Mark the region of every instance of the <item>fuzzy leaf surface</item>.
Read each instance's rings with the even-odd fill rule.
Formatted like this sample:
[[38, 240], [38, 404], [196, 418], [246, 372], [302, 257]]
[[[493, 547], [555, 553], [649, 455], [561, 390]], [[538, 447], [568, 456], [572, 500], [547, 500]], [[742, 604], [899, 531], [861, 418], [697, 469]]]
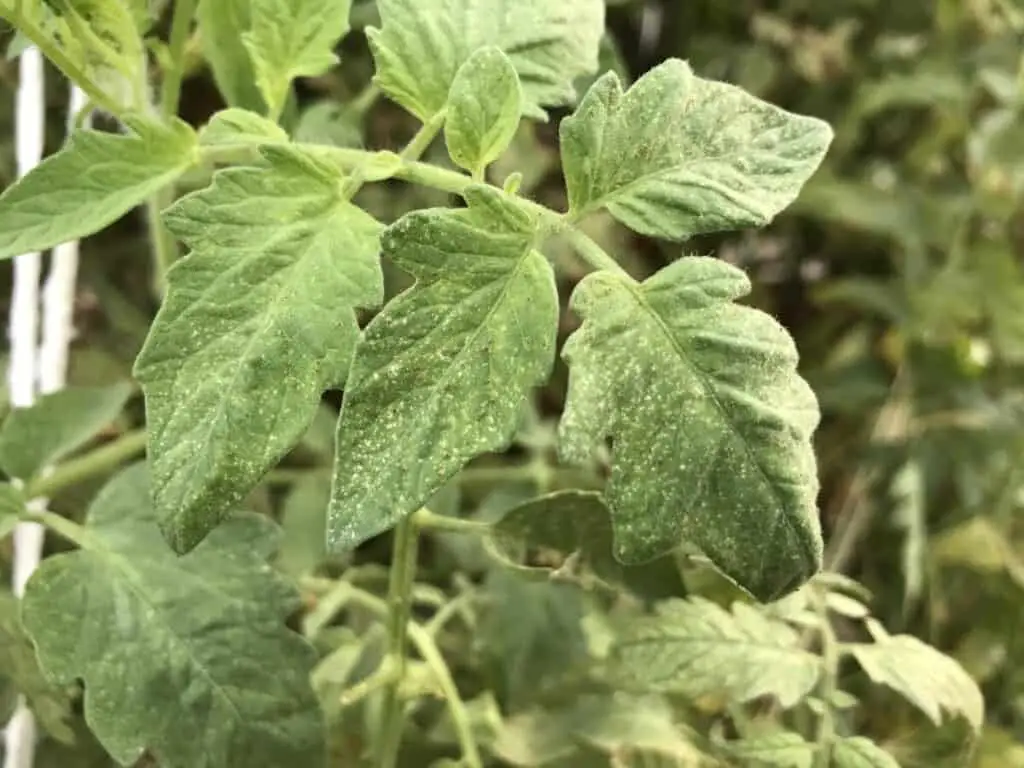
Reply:
[[252, 26], [252, 0], [200, 0], [197, 10], [197, 23], [204, 57], [209, 65], [218, 89], [229, 106], [242, 108], [259, 113], [265, 110], [264, 102], [256, 82], [255, 69], [244, 41], [244, 35]]
[[534, 118], [545, 118], [544, 106], [561, 106], [575, 99], [574, 79], [597, 70], [600, 42], [604, 29], [604, 0], [563, 0], [557, 3], [543, 0], [378, 0], [382, 28], [367, 30], [377, 70], [375, 80], [388, 96], [425, 122], [445, 107], [452, 83], [460, 67], [476, 50], [493, 44], [506, 53], [519, 75], [525, 99], [524, 114]]
[[458, 70], [451, 86], [445, 125], [445, 137], [450, 156], [457, 164], [480, 177], [487, 166], [498, 158], [511, 142], [518, 128], [523, 107], [523, 96], [517, 73], [510, 59], [498, 48], [491, 46], [475, 51]]
[[44, 250], [64, 242], [85, 237], [109, 225], [187, 170], [196, 158], [196, 136], [187, 124], [176, 119], [168, 126], [137, 116], [125, 118], [132, 134], [124, 135], [88, 130], [76, 131], [62, 150], [46, 159], [0, 195], [0, 260], [23, 253]]
[[396, 265], [416, 278], [416, 284], [392, 301], [366, 328], [350, 372], [338, 425], [334, 485], [328, 517], [328, 542], [333, 549], [347, 549], [386, 529], [424, 503], [474, 456], [505, 447], [514, 435], [528, 391], [547, 377], [554, 361], [558, 303], [553, 271], [534, 245], [539, 224], [496, 190], [478, 185], [466, 192], [469, 208], [460, 210], [434, 209], [409, 213], [385, 231], [382, 249]]
[[613, 440], [613, 465], [605, 495], [613, 516], [616, 558], [627, 564], [646, 562], [688, 541], [701, 548], [718, 569], [761, 600], [770, 600], [796, 588], [820, 567], [822, 544], [816, 501], [818, 486], [811, 437], [820, 417], [811, 387], [796, 373], [797, 351], [787, 332], [767, 314], [732, 302], [750, 291], [750, 282], [740, 270], [712, 258], [687, 257], [675, 262], [641, 284], [608, 272], [593, 272], [576, 287], [570, 306], [584, 321], [562, 349], [570, 368], [568, 400], [560, 427], [560, 451], [567, 460], [584, 463], [607, 436]]
[[834, 768], [900, 768], [899, 764], [893, 756], [869, 739], [862, 737], [838, 739], [833, 745], [830, 765]]
[[672, 58], [648, 72], [624, 93], [618, 76], [612, 71], [601, 77], [585, 95], [575, 113], [560, 124], [562, 155], [572, 216], [581, 216], [603, 207], [625, 225], [642, 234], [679, 241], [701, 233], [764, 225], [790, 204], [822, 160], [833, 136], [830, 127], [820, 120], [787, 112], [751, 95], [736, 86], [698, 78], [686, 63]]
[[349, 30], [349, 16], [352, 0], [251, 0], [251, 28], [244, 35], [244, 42], [253, 63], [258, 87], [272, 114], [278, 114], [283, 106], [292, 80], [298, 77], [322, 75], [338, 61], [332, 49]]
[[943, 713], [963, 716], [978, 732], [984, 720], [984, 700], [974, 680], [956, 661], [911, 635], [896, 635], [872, 644], [852, 645], [851, 652], [871, 680], [892, 689], [921, 711], [937, 726], [943, 723]]
[[22, 479], [32, 478], [43, 468], [60, 460], [82, 446], [117, 418], [133, 391], [131, 384], [124, 383], [106, 387], [71, 387], [41, 397], [31, 407], [11, 410], [0, 429], [0, 466], [10, 476]]
[[621, 632], [612, 649], [610, 662], [613, 679], [626, 689], [682, 694], [689, 697], [724, 694], [741, 703], [766, 695], [774, 695], [785, 709], [794, 706], [815, 686], [820, 672], [820, 661], [815, 655], [803, 649], [797, 632], [787, 625], [770, 619], [751, 606], [736, 602], [730, 612], [703, 598], [671, 600], [660, 605], [656, 615], [632, 620]]
[[380, 224], [345, 199], [337, 171], [289, 147], [264, 146], [265, 165], [220, 171], [211, 187], [183, 198], [164, 215], [167, 224], [192, 250], [168, 272], [169, 292], [134, 368], [146, 397], [155, 500], [165, 534], [177, 552], [189, 551], [302, 436], [314, 416], [323, 390], [345, 379], [359, 334], [354, 307], [371, 307], [382, 301], [383, 283], [378, 256]]
[[133, 764], [145, 748], [166, 768], [278, 768], [283, 765], [325, 766], [323, 719], [309, 681], [316, 654], [305, 641], [285, 627], [285, 619], [298, 603], [297, 594], [266, 565], [276, 546], [277, 528], [264, 517], [238, 514], [187, 556], [179, 557], [164, 542], [149, 504], [148, 474], [144, 464], [136, 464], [115, 477], [96, 498], [88, 512], [86, 548], [46, 559], [29, 581], [23, 607], [23, 621], [36, 646], [42, 668], [54, 681], [84, 680], [86, 721], [107, 750], [123, 765]]

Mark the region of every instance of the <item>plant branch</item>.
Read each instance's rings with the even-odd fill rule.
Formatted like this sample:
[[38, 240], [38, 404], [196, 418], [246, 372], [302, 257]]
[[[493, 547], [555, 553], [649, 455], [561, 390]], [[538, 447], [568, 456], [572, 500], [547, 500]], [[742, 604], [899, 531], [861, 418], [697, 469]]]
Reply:
[[489, 524], [477, 521], [435, 514], [426, 509], [420, 509], [412, 515], [413, 524], [420, 529], [431, 529], [452, 532], [477, 534], [482, 535], [492, 528]]
[[162, 115], [169, 116], [177, 114], [185, 65], [185, 51], [193, 18], [198, 0], [176, 0], [173, 14], [168, 51], [168, 67], [162, 76], [160, 110]]
[[[435, 677], [448, 704], [454, 727], [463, 755], [463, 760], [467, 768], [483, 768], [483, 764], [472, 729], [468, 712], [446, 663], [431, 634], [417, 623], [411, 621], [405, 626], [409, 638], [420, 654]], [[351, 600], [383, 619], [390, 619], [391, 611], [388, 604], [379, 598], [363, 590], [352, 587]]]
[[339, 703], [341, 707], [348, 707], [352, 706], [380, 688], [400, 682], [399, 670], [394, 667], [389, 657], [385, 657], [380, 666], [371, 674], [342, 693], [339, 697]]
[[29, 483], [26, 489], [26, 495], [29, 499], [50, 497], [60, 490], [96, 476], [110, 472], [128, 459], [143, 451], [146, 444], [146, 434], [144, 429], [124, 434], [117, 439], [81, 456], [58, 466], [50, 473]]
[[822, 708], [819, 718], [816, 740], [816, 748], [814, 768], [829, 768], [831, 762], [832, 748], [835, 738], [835, 723], [833, 709], [833, 701], [836, 694], [840, 652], [838, 640], [830, 622], [824, 593], [816, 589], [814, 592], [816, 611], [819, 617], [822, 648], [822, 674], [819, 690]]
[[388, 640], [387, 661], [395, 670], [395, 681], [387, 687], [383, 711], [380, 762], [381, 768], [392, 768], [396, 765], [404, 728], [403, 705], [400, 693], [400, 684], [405, 675], [406, 667], [406, 655], [405, 642], [411, 615], [412, 598], [411, 594], [417, 563], [418, 539], [418, 528], [411, 517], [405, 517], [395, 527], [394, 542], [387, 603], [388, 613]]

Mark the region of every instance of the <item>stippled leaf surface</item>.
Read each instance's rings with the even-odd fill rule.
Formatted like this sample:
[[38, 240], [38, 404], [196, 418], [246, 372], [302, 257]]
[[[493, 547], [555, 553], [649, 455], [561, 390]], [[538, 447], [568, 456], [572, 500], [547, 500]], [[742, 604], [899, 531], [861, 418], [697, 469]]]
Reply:
[[0, 429], [0, 467], [12, 477], [27, 479], [34, 477], [41, 469], [60, 460], [85, 444], [118, 416], [134, 389], [130, 384], [125, 383], [107, 387], [83, 387], [69, 388], [41, 397], [32, 407], [11, 410]]
[[736, 602], [730, 612], [703, 598], [664, 601], [653, 616], [635, 619], [624, 626], [612, 649], [610, 668], [613, 679], [624, 688], [680, 694], [690, 697], [721, 694], [742, 703], [766, 695], [775, 696], [783, 707], [792, 707], [816, 685], [821, 668], [819, 658], [802, 647], [800, 636], [793, 628], [767, 617], [751, 606]]
[[469, 207], [462, 210], [429, 210], [410, 213], [391, 226], [383, 235], [383, 251], [401, 268], [417, 278], [415, 285], [394, 300], [367, 326], [350, 372], [338, 426], [334, 486], [328, 518], [328, 541], [336, 550], [351, 547], [393, 525], [396, 520], [421, 506], [473, 457], [505, 446], [515, 433], [526, 394], [548, 376], [554, 359], [558, 306], [553, 271], [534, 246], [539, 224], [495, 189], [476, 185], [466, 193]]
[[481, 177], [486, 166], [498, 158], [511, 142], [519, 125], [523, 104], [522, 91], [516, 71], [510, 59], [498, 48], [490, 46], [475, 51], [457, 71], [450, 90], [445, 126], [445, 139], [451, 157], [460, 166]]
[[944, 715], [961, 716], [977, 731], [981, 728], [984, 716], [984, 700], [975, 682], [958, 662], [909, 634], [883, 638], [874, 644], [859, 644], [852, 646], [850, 650], [866, 673], [874, 682], [891, 688], [920, 710], [936, 725], [942, 725]]
[[192, 250], [169, 273], [169, 292], [134, 368], [146, 398], [155, 499], [165, 533], [177, 551], [187, 551], [197, 543], [303, 435], [315, 413], [322, 391], [345, 379], [359, 333], [354, 308], [379, 304], [383, 289], [378, 253], [379, 223], [346, 200], [338, 172], [290, 147], [266, 146], [263, 165], [219, 171], [211, 187], [183, 198], [164, 215], [167, 224]]
[[863, 737], [841, 738], [833, 744], [830, 764], [832, 768], [900, 768], [899, 764], [892, 755], [870, 740]]
[[812, 768], [815, 752], [815, 744], [806, 741], [797, 733], [788, 731], [753, 736], [740, 740], [728, 742], [724, 747], [728, 755], [738, 760], [739, 764], [751, 768]]
[[205, 147], [224, 147], [260, 145], [269, 143], [278, 144], [288, 142], [288, 135], [282, 128], [272, 121], [248, 110], [237, 108], [229, 108], [215, 113], [199, 133], [199, 144]]
[[132, 133], [124, 135], [88, 130], [77, 131], [61, 151], [45, 160], [0, 195], [0, 260], [23, 253], [47, 249], [60, 243], [90, 235], [112, 223], [188, 169], [196, 158], [196, 140], [192, 129], [184, 122], [175, 119], [169, 126], [138, 116], [125, 118]]
[[266, 563], [276, 547], [277, 529], [265, 518], [239, 513], [188, 555], [179, 558], [164, 542], [149, 503], [148, 472], [140, 463], [117, 475], [94, 500], [87, 517], [85, 549], [48, 558], [29, 581], [23, 606], [23, 621], [35, 644], [43, 670], [55, 681], [84, 680], [86, 721], [107, 750], [123, 765], [133, 764], [145, 748], [166, 768], [279, 768], [283, 765], [325, 766], [323, 720], [309, 680], [316, 652], [285, 626], [285, 618], [297, 606], [298, 596]]
[[542, 119], [545, 106], [561, 106], [574, 100], [573, 80], [597, 69], [600, 40], [604, 29], [604, 0], [563, 0], [557, 3], [546, 0], [378, 0], [382, 26], [368, 31], [377, 70], [376, 81], [387, 95], [425, 122], [445, 107], [456, 72], [475, 50], [492, 44], [507, 53], [520, 77], [525, 98], [524, 114]]
[[299, 77], [321, 75], [337, 62], [333, 49], [338, 41], [348, 32], [351, 0], [251, 0], [251, 27], [244, 35], [244, 43], [251, 57], [259, 89], [273, 116], [279, 114], [284, 105], [292, 80]]
[[833, 134], [828, 125], [818, 119], [790, 113], [758, 99], [738, 87], [697, 77], [685, 62], [671, 59], [651, 70], [624, 93], [618, 76], [611, 72], [601, 77], [585, 95], [575, 113], [560, 124], [562, 156], [572, 216], [581, 216], [603, 207], [627, 226], [643, 234], [677, 240], [708, 232], [763, 225], [790, 204], [823, 158]]
[[613, 516], [616, 558], [627, 564], [648, 561], [687, 540], [701, 548], [720, 570], [757, 597], [768, 601], [797, 587], [818, 569], [823, 551], [816, 502], [818, 484], [811, 438], [820, 416], [812, 390], [796, 372], [797, 352], [789, 334], [767, 314], [732, 302], [751, 289], [742, 271], [712, 258], [684, 257], [640, 284], [609, 272], [593, 272], [578, 285], [570, 304], [584, 322], [564, 346], [563, 355], [570, 367], [569, 395], [560, 428], [560, 450], [567, 459], [584, 463], [607, 436], [613, 440], [613, 465], [605, 494]]
[[252, 26], [252, 0], [200, 0], [197, 10], [198, 28], [203, 54], [209, 65], [218, 88], [228, 105], [258, 112], [264, 111], [265, 105], [256, 81], [255, 69], [244, 41], [244, 35]]

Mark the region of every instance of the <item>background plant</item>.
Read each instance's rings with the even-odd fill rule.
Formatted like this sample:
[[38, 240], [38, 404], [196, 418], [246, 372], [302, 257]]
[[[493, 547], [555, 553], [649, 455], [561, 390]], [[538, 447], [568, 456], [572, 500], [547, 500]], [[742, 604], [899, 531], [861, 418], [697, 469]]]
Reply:
[[[59, 536], [22, 605], [8, 601], [10, 689], [25, 693], [47, 733], [37, 762], [193, 765], [964, 765], [1015, 760], [1015, 139], [1020, 18], [1012, 4], [517, 3], [506, 27], [495, 3], [7, 2], [0, 10], [105, 112], [104, 133], [80, 133], [34, 176], [0, 198], [0, 250], [5, 256], [99, 232], [88, 240], [72, 389], [10, 415], [0, 436], [11, 520], [40, 520]], [[766, 317], [731, 301], [750, 290], [755, 304], [780, 317], [795, 339], [825, 417], [816, 436], [829, 572], [792, 592], [818, 568], [817, 489], [808, 437], [819, 419], [785, 333]], [[731, 413], [772, 482], [755, 495], [748, 454], [722, 440]], [[689, 347], [712, 375], [696, 378], [653, 341], [662, 333]], [[756, 232], [792, 201], [837, 132], [824, 168], [805, 187], [791, 214]], [[144, 444], [142, 384], [150, 470], [131, 466]], [[26, 513], [25, 499], [51, 497], [50, 512]], [[650, 510], [693, 510], [693, 515], [650, 515]]]

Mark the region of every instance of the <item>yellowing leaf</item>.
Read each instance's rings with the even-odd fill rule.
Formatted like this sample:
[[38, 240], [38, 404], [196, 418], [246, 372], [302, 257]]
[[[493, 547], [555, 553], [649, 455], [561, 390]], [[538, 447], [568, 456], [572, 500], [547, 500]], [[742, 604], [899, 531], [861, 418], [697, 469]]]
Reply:
[[735, 603], [731, 613], [702, 598], [672, 600], [662, 603], [654, 616], [634, 619], [625, 626], [613, 647], [610, 661], [612, 678], [618, 684], [629, 689], [681, 694], [691, 698], [723, 694], [741, 703], [766, 695], [775, 696], [783, 708], [793, 707], [816, 685], [821, 668], [820, 659], [802, 647], [799, 634], [789, 626], [769, 618], [755, 608], [739, 603]]
[[62, 151], [48, 158], [0, 195], [0, 260], [27, 252], [44, 250], [60, 243], [90, 235], [112, 223], [183, 173], [197, 160], [195, 135], [188, 125], [177, 119], [167, 126], [136, 115], [125, 119], [132, 131], [128, 136], [89, 130], [75, 132]]
[[976, 684], [956, 661], [910, 635], [897, 635], [885, 638], [873, 644], [856, 644], [849, 649], [866, 673], [874, 682], [891, 688], [924, 713], [936, 725], [942, 725], [944, 713], [963, 716], [977, 732], [981, 727], [984, 717], [984, 700]]
[[297, 77], [321, 75], [337, 62], [332, 49], [348, 31], [351, 0], [251, 0], [251, 27], [243, 36], [245, 46], [250, 54], [256, 76], [256, 81], [272, 115], [278, 115], [283, 108], [291, 81]]
[[604, 29], [604, 0], [378, 0], [382, 28], [367, 30], [377, 68], [376, 81], [387, 95], [425, 122], [445, 107], [455, 74], [472, 53], [485, 46], [497, 46], [508, 56], [522, 81], [526, 116], [544, 118], [543, 107], [565, 105], [574, 99], [573, 80], [597, 69], [600, 40]]
[[209, 188], [183, 198], [165, 214], [168, 226], [193, 249], [169, 273], [169, 292], [134, 368], [145, 394], [150, 436], [149, 450], [156, 503], [166, 533], [179, 553], [191, 549], [303, 435], [326, 388], [344, 382], [359, 333], [354, 308], [374, 306], [382, 300], [383, 287], [378, 255], [378, 222], [346, 200], [337, 171], [287, 146], [266, 146], [261, 150], [267, 162], [257, 167], [240, 167], [219, 172]]
[[86, 721], [101, 743], [121, 765], [134, 765], [145, 749], [165, 768], [278, 768], [289, 765], [325, 768], [324, 722], [309, 680], [317, 654], [284, 623], [299, 601], [296, 593], [266, 563], [276, 546], [276, 528], [264, 517], [238, 514], [189, 555], [179, 557], [169, 549], [155, 524], [145, 465], [139, 463], [116, 476], [92, 502], [83, 539], [86, 549], [47, 558], [28, 583], [22, 611], [25, 626], [35, 644], [42, 668], [54, 681], [84, 680]]
[[562, 354], [570, 366], [569, 397], [560, 427], [560, 449], [564, 458], [583, 463], [608, 436], [613, 440], [612, 470], [606, 494], [613, 518], [616, 558], [631, 565], [649, 560], [687, 541], [701, 548], [717, 568], [760, 599], [771, 600], [797, 587], [819, 568], [823, 550], [816, 503], [818, 486], [811, 437], [819, 418], [816, 400], [808, 385], [796, 373], [797, 351], [786, 331], [768, 315], [732, 302], [750, 290], [749, 280], [739, 270], [715, 259], [690, 257], [674, 263], [641, 284], [608, 272], [595, 272], [581, 281], [572, 298], [572, 309], [584, 318], [582, 327], [567, 341]]
[[514, 435], [527, 392], [546, 378], [553, 364], [558, 313], [557, 295], [551, 266], [533, 246], [539, 225], [495, 189], [476, 185], [466, 193], [469, 209], [417, 211], [400, 219], [383, 234], [383, 252], [417, 279], [415, 285], [391, 302], [366, 328], [348, 379], [338, 427], [334, 486], [328, 521], [328, 542], [335, 549], [349, 548], [393, 525], [395, 521], [422, 505], [474, 456], [505, 447]]
[[712, 231], [764, 225], [791, 203], [822, 160], [833, 135], [829, 126], [818, 119], [792, 114], [760, 100], [735, 86], [698, 78], [684, 62], [673, 59], [655, 67], [624, 93], [617, 74], [607, 72], [586, 94], [575, 113], [560, 125], [562, 155], [572, 216], [579, 217], [603, 207], [624, 224], [643, 234], [677, 240]]

